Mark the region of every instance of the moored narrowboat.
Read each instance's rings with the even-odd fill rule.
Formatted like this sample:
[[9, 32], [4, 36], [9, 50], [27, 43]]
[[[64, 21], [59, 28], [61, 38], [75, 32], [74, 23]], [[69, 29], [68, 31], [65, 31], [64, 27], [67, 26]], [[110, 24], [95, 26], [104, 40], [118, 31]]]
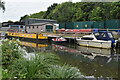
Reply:
[[11, 32], [7, 32], [7, 38], [17, 38], [22, 39], [20, 38], [25, 39], [39, 40], [48, 40], [48, 37], [43, 35], [44, 34], [40, 34], [28, 33], [21, 33]]

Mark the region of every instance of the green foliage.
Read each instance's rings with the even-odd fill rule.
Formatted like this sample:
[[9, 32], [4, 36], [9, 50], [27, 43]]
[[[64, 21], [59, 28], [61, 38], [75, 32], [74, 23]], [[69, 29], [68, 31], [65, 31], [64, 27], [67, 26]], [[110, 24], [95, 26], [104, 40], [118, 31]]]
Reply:
[[47, 11], [42, 11], [38, 13], [31, 14], [29, 18], [36, 18], [43, 19], [44, 15], [46, 12]]
[[52, 5], [48, 7], [47, 11], [36, 13], [29, 16], [31, 18], [37, 18], [50, 19], [54, 19], [58, 21], [59, 22], [64, 22], [79, 21], [101, 21], [111, 19], [120, 19], [120, 3], [118, 2], [111, 2], [107, 3], [106, 1], [106, 3], [102, 2], [104, 3], [100, 2], [102, 3], [96, 2], [79, 2], [75, 3], [69, 2], [65, 2], [61, 4], [55, 4], [55, 3]]
[[49, 6], [46, 12], [44, 13], [43, 18], [48, 19], [52, 18], [51, 14], [52, 12], [56, 7], [57, 6], [59, 5], [57, 3], [53, 3], [53, 5]]
[[29, 18], [29, 15], [25, 15], [21, 17], [20, 20], [20, 21], [24, 21], [24, 20]]
[[8, 69], [10, 69], [10, 73], [15, 76], [12, 77], [21, 78], [83, 78], [83, 77], [77, 68], [69, 66], [70, 65], [66, 65], [60, 66], [59, 58], [53, 54], [51, 53], [39, 53], [39, 54], [35, 56], [35, 58], [30, 59], [32, 60], [26, 60], [25, 58], [17, 60], [18, 61], [14, 61], [13, 65]]
[[19, 44], [19, 41], [17, 41], [13, 40], [11, 41], [7, 39], [3, 41], [2, 42], [1, 47], [2, 53], [1, 52], [0, 54], [2, 54], [2, 63], [4, 65], [10, 64], [14, 61], [13, 60], [19, 59], [17, 58], [20, 58], [22, 49], [21, 48]]
[[19, 59], [15, 61], [14, 62], [11, 66], [10, 69], [11, 74], [15, 76], [13, 77], [22, 78], [45, 78], [46, 74], [48, 73], [48, 69], [49, 69], [51, 65], [58, 64], [59, 64], [59, 58], [56, 56], [50, 53], [41, 53], [37, 54], [36, 52], [37, 55], [29, 60], [24, 58], [20, 59]]
[[83, 77], [79, 71], [76, 67], [72, 67], [68, 65], [58, 66], [60, 65], [52, 65], [51, 69], [50, 67], [49, 69], [49, 73], [48, 78], [64, 78], [68, 79], [73, 78], [83, 78]]
[[1, 73], [2, 78], [0, 79], [4, 78], [8, 78], [12, 77], [12, 76], [8, 70], [9, 69], [1, 69], [2, 75]]
[[90, 17], [90, 20], [95, 21], [102, 21], [103, 20], [102, 17], [104, 14], [103, 15], [103, 10], [99, 7], [95, 7], [97, 8], [93, 9]]
[[72, 2], [67, 2], [63, 3], [57, 6], [50, 14], [50, 15], [47, 16], [50, 17], [53, 19], [57, 19], [58, 22], [68, 22], [72, 21], [72, 19], [74, 12], [74, 8]]
[[[77, 68], [69, 66], [70, 65], [63, 65], [62, 67], [62, 64], [59, 59], [59, 57], [54, 54], [50, 53], [26, 53], [26, 51], [22, 48], [20, 47], [19, 42], [20, 41], [12, 40], [6, 40], [8, 39], [1, 41], [0, 40], [2, 52], [2, 56], [3, 64], [2, 62], [3, 67], [4, 68], [0, 69], [2, 71], [2, 75], [3, 77], [1, 78], [7, 78], [11, 79], [15, 78], [20, 79], [26, 78], [30, 79], [35, 78], [83, 78], [83, 77]], [[3, 65], [5, 64], [10, 64], [8, 65]]]

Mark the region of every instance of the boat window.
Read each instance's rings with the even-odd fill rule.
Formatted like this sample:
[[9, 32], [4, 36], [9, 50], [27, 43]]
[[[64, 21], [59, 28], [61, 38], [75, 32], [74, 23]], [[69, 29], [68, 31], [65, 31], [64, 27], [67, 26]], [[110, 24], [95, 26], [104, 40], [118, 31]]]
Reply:
[[96, 36], [94, 37], [97, 37], [101, 34], [98, 33], [93, 34]]
[[111, 33], [108, 33], [108, 35], [110, 38], [114, 38], [113, 37]]
[[88, 37], [84, 37], [80, 39], [83, 40], [93, 40], [95, 38], [90, 37], [92, 38]]
[[106, 36], [106, 34], [105, 33], [101, 33], [101, 35], [104, 39]]

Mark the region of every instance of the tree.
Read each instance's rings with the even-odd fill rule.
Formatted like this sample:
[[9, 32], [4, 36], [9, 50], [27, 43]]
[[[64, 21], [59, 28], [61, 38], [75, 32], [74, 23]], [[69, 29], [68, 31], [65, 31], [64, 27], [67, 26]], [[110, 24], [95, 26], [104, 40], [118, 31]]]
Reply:
[[59, 22], [70, 22], [74, 21], [72, 22], [77, 21], [101, 21], [111, 19], [120, 19], [120, 2], [105, 2], [107, 3], [101, 2], [79, 2], [75, 3], [69, 2], [63, 2], [65, 3], [58, 4], [54, 4], [48, 7], [47, 11], [42, 12], [42, 11], [38, 13], [33, 14], [28, 17], [32, 18], [36, 18], [51, 19], [57, 20]]
[[0, 9], [6, 10], [5, 9], [4, 2], [3, 2], [0, 0]]
[[66, 2], [64, 3], [63, 3], [57, 6], [50, 14], [50, 17], [51, 15], [52, 19], [55, 19], [59, 22], [68, 22], [72, 21], [72, 18], [74, 14], [74, 9], [75, 11], [74, 6], [72, 2]]
[[100, 7], [96, 7], [96, 8], [92, 10], [92, 12], [90, 16], [90, 20], [95, 21], [102, 21], [103, 19], [102, 20], [103, 13], [103, 9]]
[[40, 11], [42, 12], [32, 14], [28, 17], [31, 18], [36, 18], [43, 19], [44, 15], [46, 12], [47, 11]]
[[26, 19], [30, 17], [27, 15], [25, 15], [20, 18], [20, 22], [24, 21]]
[[58, 4], [56, 3], [54, 3], [54, 4], [48, 7], [47, 10], [44, 15], [43, 18], [51, 18], [50, 13], [55, 9]]
[[110, 11], [110, 19], [120, 19], [120, 2], [115, 2], [111, 4], [112, 9]]

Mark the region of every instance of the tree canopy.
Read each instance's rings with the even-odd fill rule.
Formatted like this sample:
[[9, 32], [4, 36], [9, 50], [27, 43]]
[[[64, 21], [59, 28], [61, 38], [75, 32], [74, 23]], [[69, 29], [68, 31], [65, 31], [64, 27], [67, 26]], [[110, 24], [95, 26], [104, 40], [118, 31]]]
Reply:
[[103, 3], [105, 2], [101, 3], [103, 2], [79, 2], [75, 3], [69, 2], [63, 2], [65, 3], [58, 4], [54, 3], [54, 4], [48, 7], [47, 11], [41, 11], [41, 12], [26, 16], [26, 17], [24, 15], [24, 18], [34, 18], [47, 19], [53, 19], [58, 21], [59, 22], [64, 22], [79, 21], [99, 21], [111, 19], [120, 19], [120, 2], [109, 2]]

